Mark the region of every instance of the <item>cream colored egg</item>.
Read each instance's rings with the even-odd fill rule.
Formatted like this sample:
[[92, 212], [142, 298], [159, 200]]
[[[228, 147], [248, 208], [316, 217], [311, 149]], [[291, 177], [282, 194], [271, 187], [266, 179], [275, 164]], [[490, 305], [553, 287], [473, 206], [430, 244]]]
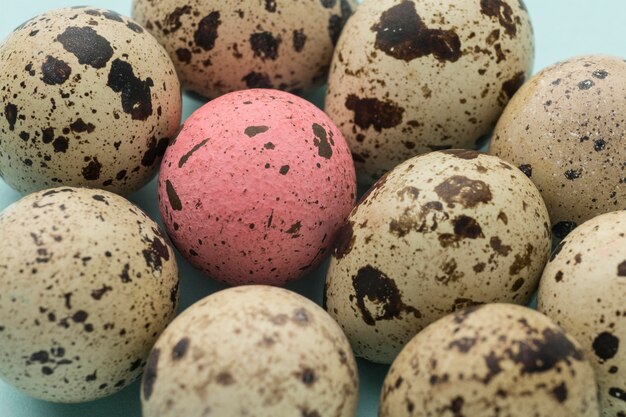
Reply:
[[365, 0], [348, 23], [337, 46], [330, 71], [326, 110], [348, 140], [352, 149], [360, 181], [370, 184], [396, 165], [413, 156], [435, 150], [474, 147], [476, 141], [492, 129], [507, 102], [530, 74], [534, 54], [533, 33], [527, 10], [521, 0], [463, 0], [454, 2], [437, 0]]
[[626, 309], [623, 304], [626, 299], [626, 210], [602, 215], [586, 222], [577, 228], [558, 245], [543, 274], [539, 290], [538, 309], [554, 320], [579, 341], [594, 367], [600, 390], [602, 417], [618, 417], [626, 415], [626, 325]]
[[154, 176], [170, 139], [178, 131], [181, 115], [180, 85], [172, 62], [165, 51], [150, 34], [135, 22], [112, 11], [87, 7], [57, 9], [35, 17], [14, 30], [0, 47], [0, 175], [10, 186], [23, 193], [62, 185], [101, 188], [121, 194], [127, 194], [140, 188]]
[[598, 417], [597, 392], [592, 368], [577, 342], [549, 319], [536, 311], [520, 306], [505, 304], [494, 304], [460, 311], [439, 320], [420, 333], [405, 347], [392, 366], [384, 382], [379, 417], [457, 417], [461, 416], [542, 417]]
[[251, 88], [273, 88], [291, 91], [303, 91], [320, 84], [326, 77], [335, 45], [345, 22], [356, 6], [354, 0], [251, 0], [247, 1], [231, 0], [134, 0], [132, 15], [150, 31], [166, 48], [175, 64], [183, 84], [187, 88], [206, 97], [214, 98], [229, 92]]
[[178, 301], [178, 273], [173, 251], [156, 223], [139, 209], [121, 197], [105, 191], [76, 188], [57, 188], [28, 195], [0, 213], [0, 347], [0, 377], [8, 383], [34, 397], [50, 401], [69, 403], [88, 401], [104, 397], [120, 390], [139, 376], [145, 363], [151, 346], [173, 317]]
[[537, 186], [546, 202], [552, 221], [554, 235], [562, 239], [579, 224], [598, 215], [626, 207], [626, 149], [623, 142], [626, 135], [626, 62], [621, 58], [606, 56], [585, 56], [558, 63], [544, 70], [532, 78], [518, 93], [507, 107], [494, 132], [490, 152], [510, 162], [524, 170]]
[[447, 150], [413, 158], [397, 167], [376, 183], [370, 192], [351, 213], [338, 241], [331, 262], [326, 281], [326, 309], [336, 319], [348, 336], [357, 355], [376, 362], [390, 363], [406, 343], [418, 332], [432, 322], [449, 313], [472, 305], [493, 302], [527, 303], [535, 290], [549, 253], [551, 239], [547, 211], [538, 191], [522, 172], [498, 158], [466, 150]]
[[338, 326], [323, 310], [310, 300], [287, 290], [265, 286], [244, 286], [225, 290], [205, 298], [182, 313], [162, 335], [151, 352], [142, 383], [142, 408], [144, 417], [205, 417], [255, 416], [259, 417], [320, 416], [355, 417], [358, 395], [358, 378], [356, 364], [348, 342]]

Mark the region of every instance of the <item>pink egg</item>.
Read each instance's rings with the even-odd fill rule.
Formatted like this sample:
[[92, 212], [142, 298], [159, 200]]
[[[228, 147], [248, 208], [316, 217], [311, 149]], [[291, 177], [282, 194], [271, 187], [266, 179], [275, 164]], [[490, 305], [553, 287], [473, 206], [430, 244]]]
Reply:
[[210, 102], [199, 109], [186, 121], [179, 135], [167, 150], [161, 166], [158, 191], [161, 214], [173, 242], [187, 260], [213, 278], [231, 285], [252, 284], [281, 285], [302, 276], [319, 264], [332, 246], [335, 235], [355, 204], [356, 184], [355, 170], [350, 151], [340, 131], [323, 112], [305, 100], [284, 92], [258, 89], [231, 93]]

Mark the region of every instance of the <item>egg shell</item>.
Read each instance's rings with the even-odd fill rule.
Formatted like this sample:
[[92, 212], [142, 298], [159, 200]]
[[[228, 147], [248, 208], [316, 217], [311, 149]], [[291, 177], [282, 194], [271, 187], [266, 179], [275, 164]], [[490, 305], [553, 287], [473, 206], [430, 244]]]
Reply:
[[455, 417], [459, 416], [554, 417], [598, 417], [597, 392], [592, 368], [577, 342], [549, 319], [536, 311], [520, 306], [504, 304], [493, 304], [460, 311], [437, 321], [415, 337], [400, 354], [392, 366], [384, 382], [379, 417]]
[[112, 11], [87, 7], [77, 7], [54, 10], [35, 17], [16, 28], [0, 46], [0, 175], [10, 186], [23, 193], [64, 185], [85, 186], [126, 194], [139, 189], [154, 176], [169, 140], [178, 131], [181, 115], [181, 101], [180, 86], [173, 64], [165, 51], [150, 34], [135, 22]]
[[232, 285], [248, 283], [279, 285], [302, 276], [320, 263], [326, 253], [330, 251], [335, 235], [355, 203], [356, 184], [354, 168], [348, 147], [341, 134], [326, 115], [311, 104], [291, 94], [278, 91], [258, 89], [232, 93], [210, 102], [198, 110], [189, 118], [175, 141], [168, 149], [162, 164], [158, 188], [160, 209], [171, 238], [187, 260], [213, 278]]
[[558, 63], [545, 69], [535, 76], [519, 91], [506, 109], [494, 132], [490, 153], [509, 161], [524, 170], [540, 190], [549, 210], [552, 221], [554, 234], [559, 238], [563, 238], [579, 224], [598, 215], [626, 207], [626, 176], [624, 172], [626, 152], [622, 139], [626, 136], [626, 101], [626, 63], [623, 59], [609, 56], [585, 56]]
[[364, 0], [347, 24], [336, 48], [330, 71], [325, 110], [339, 127], [346, 138], [354, 154], [359, 181], [370, 184], [391, 168], [415, 155], [442, 149], [474, 147], [477, 140], [492, 130], [506, 103], [531, 73], [534, 53], [533, 33], [527, 10], [521, 0], [463, 0], [451, 2], [438, 0]]
[[283, 289], [264, 286], [244, 286], [218, 292], [196, 303], [180, 315], [158, 340], [150, 355], [142, 383], [142, 408], [144, 417], [207, 416], [223, 417], [253, 415], [258, 417], [319, 416], [355, 417], [358, 397], [358, 377], [356, 364], [347, 339], [335, 322], [315, 303], [297, 294]]
[[168, 51], [176, 66], [183, 84], [187, 88], [202, 95], [214, 98], [229, 92], [251, 88], [274, 88], [291, 91], [303, 91], [320, 84], [326, 78], [335, 44], [344, 24], [356, 6], [355, 0], [267, 0], [249, 1], [227, 0], [165, 0], [156, 2], [151, 0], [134, 0], [132, 15], [150, 31]]
[[338, 238], [326, 279], [326, 309], [339, 323], [352, 343], [356, 355], [375, 362], [390, 363], [406, 343], [419, 331], [432, 322], [453, 311], [477, 304], [495, 302], [527, 303], [535, 290], [549, 254], [551, 239], [547, 211], [537, 189], [521, 171], [497, 158], [467, 150], [436, 151], [410, 160], [397, 167], [375, 184], [350, 215]]
[[543, 274], [539, 290], [538, 309], [564, 328], [581, 343], [583, 349], [594, 367], [600, 390], [602, 417], [618, 417], [626, 413], [626, 350], [622, 344], [626, 339], [626, 310], [623, 303], [626, 297], [626, 212], [621, 211], [604, 214], [586, 222], [577, 228], [557, 246]]
[[178, 300], [178, 279], [177, 266], [173, 251], [156, 223], [138, 208], [119, 196], [105, 191], [77, 188], [57, 188], [28, 195], [5, 209], [0, 215], [0, 335], [0, 377], [8, 383], [32, 396], [49, 401], [70, 403], [94, 400], [115, 393], [130, 383], [140, 375], [151, 346], [174, 316]]

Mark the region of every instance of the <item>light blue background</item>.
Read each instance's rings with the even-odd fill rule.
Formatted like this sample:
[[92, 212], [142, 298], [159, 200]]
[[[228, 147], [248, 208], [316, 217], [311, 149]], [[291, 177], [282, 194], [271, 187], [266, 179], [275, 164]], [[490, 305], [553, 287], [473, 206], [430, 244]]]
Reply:
[[[576, 55], [596, 53], [617, 55], [626, 58], [626, 0], [525, 0], [535, 28], [536, 44], [535, 72], [557, 61]], [[141, 413], [139, 401], [139, 382], [135, 383], [118, 394], [95, 402], [78, 405], [64, 405], [48, 403], [30, 398], [0, 381], [0, 417], [119, 417], [139, 417]], [[0, 6], [0, 40], [8, 35], [12, 29], [31, 17], [53, 8], [86, 4], [86, 0], [4, 0]], [[361, 384], [359, 417], [376, 417], [379, 392], [387, 367], [359, 361]], [[201, 298], [221, 288], [218, 284], [211, 282], [195, 271], [179, 257], [181, 284], [181, 305], [186, 307]], [[319, 270], [289, 288], [320, 302], [324, 277], [326, 262]], [[154, 181], [143, 189], [131, 196], [131, 200], [143, 208], [155, 219], [161, 220], [156, 205], [156, 186]], [[126, 15], [130, 14], [130, 0], [92, 0], [91, 5], [115, 10]], [[19, 198], [19, 194], [8, 187], [0, 180], [0, 211]], [[203, 103], [197, 98], [184, 97], [184, 119]], [[323, 100], [323, 90], [307, 97], [319, 105]]]

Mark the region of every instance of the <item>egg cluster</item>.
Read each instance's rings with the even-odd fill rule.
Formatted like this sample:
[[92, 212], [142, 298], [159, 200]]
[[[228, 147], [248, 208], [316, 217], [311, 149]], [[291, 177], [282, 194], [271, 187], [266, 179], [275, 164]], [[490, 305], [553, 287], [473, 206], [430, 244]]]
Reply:
[[[0, 46], [0, 178], [25, 196], [0, 213], [0, 378], [35, 398], [64, 403], [91, 401], [116, 393], [141, 375], [142, 416], [250, 416], [355, 417], [359, 398], [359, 370], [354, 356], [391, 366], [381, 388], [379, 416], [626, 417], [626, 308], [626, 163], [625, 136], [626, 60], [598, 55], [579, 57], [555, 64], [531, 78], [535, 37], [523, 0], [366, 0], [236, 1], [133, 0], [132, 19], [106, 9], [81, 6], [50, 11], [21, 24]], [[175, 317], [179, 302], [179, 269], [187, 262], [209, 278], [233, 287], [208, 295]], [[307, 280], [329, 258], [322, 305], [278, 286], [300, 279]], [[156, 202], [165, 230], [125, 197], [150, 182], [158, 171]], [[181, 124], [182, 88], [211, 99]], [[297, 95], [329, 80], [324, 112]], [[493, 132], [488, 153], [474, 150]], [[357, 203], [357, 182], [369, 187]], [[537, 293], [537, 311], [527, 308]]]

